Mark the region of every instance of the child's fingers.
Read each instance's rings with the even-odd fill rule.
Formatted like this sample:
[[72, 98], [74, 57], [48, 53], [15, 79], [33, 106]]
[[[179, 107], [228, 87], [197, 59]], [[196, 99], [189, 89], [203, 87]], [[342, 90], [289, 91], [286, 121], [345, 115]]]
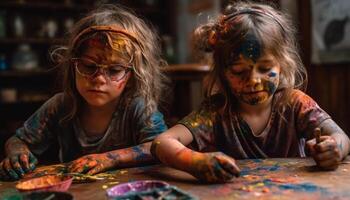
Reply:
[[87, 172], [88, 175], [92, 175], [102, 172], [104, 169], [102, 165], [99, 165], [93, 168]]
[[19, 177], [23, 177], [24, 173], [24, 172], [20, 163], [19, 160], [18, 156], [14, 156], [10, 158], [10, 162], [12, 166], [12, 167]]
[[85, 173], [89, 171], [90, 169], [94, 168], [97, 164], [97, 162], [95, 161], [88, 161], [86, 162], [87, 161], [83, 162], [85, 164], [79, 163], [76, 165], [75, 166], [71, 171], [73, 172], [80, 173]]
[[325, 152], [319, 153], [314, 155], [314, 159], [317, 161], [329, 160], [333, 160], [333, 159], [338, 161], [339, 163], [340, 161], [340, 156], [335, 153], [336, 152], [331, 151], [327, 151]]
[[210, 174], [211, 178], [210, 176], [209, 182], [226, 182], [233, 179], [234, 176], [231, 174], [225, 171], [226, 170], [222, 168], [220, 163], [219, 162], [215, 162], [214, 164], [215, 165], [210, 168], [211, 173]]
[[11, 179], [18, 180], [19, 178], [19, 177], [16, 172], [12, 169], [12, 164], [11, 166], [10, 160], [11, 159], [7, 158], [2, 162], [4, 162], [3, 166], [6, 172]]
[[21, 165], [25, 172], [29, 172], [30, 171], [29, 162], [29, 158], [27, 154], [21, 154], [20, 157], [20, 161]]
[[236, 176], [237, 178], [239, 175], [240, 171], [239, 167], [238, 167], [233, 159], [229, 157], [221, 155], [216, 155], [215, 157], [223, 169], [229, 173]]
[[330, 140], [328, 136], [327, 138], [321, 138], [321, 142], [320, 143], [316, 145], [316, 148], [315, 146], [317, 152], [320, 153], [329, 151], [333, 151], [337, 150], [337, 145], [335, 141], [331, 139]]
[[29, 169], [30, 171], [34, 170], [38, 162], [37, 158], [36, 158], [30, 151], [28, 155], [29, 159]]
[[318, 166], [322, 168], [327, 170], [331, 170], [336, 169], [339, 165], [339, 161], [338, 161], [335, 159], [328, 159], [330, 160], [326, 160], [318, 161]]
[[312, 140], [308, 140], [305, 145], [306, 149], [305, 149], [308, 155], [312, 156], [316, 154], [316, 148], [315, 150], [316, 140], [314, 139], [310, 139]]
[[6, 181], [10, 180], [10, 178], [7, 173], [6, 170], [5, 171], [3, 164], [4, 166], [4, 162], [1, 162], [0, 165], [0, 180]]

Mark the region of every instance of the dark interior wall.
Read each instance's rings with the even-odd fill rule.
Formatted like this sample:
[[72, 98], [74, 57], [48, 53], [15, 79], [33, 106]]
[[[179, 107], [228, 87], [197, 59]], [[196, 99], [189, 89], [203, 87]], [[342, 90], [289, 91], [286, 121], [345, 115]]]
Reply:
[[330, 114], [335, 122], [350, 136], [350, 125], [349, 121], [350, 117], [350, 83], [350, 63], [324, 64], [311, 64], [311, 28], [312, 24], [311, 19], [311, 0], [298, 0], [299, 22], [301, 54], [305, 65], [308, 71], [309, 80], [307, 93], [316, 100], [321, 107], [329, 114]]

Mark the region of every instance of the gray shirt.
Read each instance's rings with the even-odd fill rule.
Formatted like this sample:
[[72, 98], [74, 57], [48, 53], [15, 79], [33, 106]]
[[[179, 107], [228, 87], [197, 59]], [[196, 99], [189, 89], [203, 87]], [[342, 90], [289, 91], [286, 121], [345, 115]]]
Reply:
[[92, 142], [86, 135], [80, 124], [78, 119], [74, 119], [69, 123], [62, 125], [58, 122], [66, 112], [63, 93], [58, 93], [46, 102], [25, 122], [23, 126], [16, 131], [16, 136], [27, 144], [31, 151], [36, 155], [40, 155], [46, 151], [53, 143], [57, 142], [59, 147], [59, 158], [61, 162], [67, 162], [75, 159], [83, 155], [94, 153], [99, 153], [133, 146], [153, 140], [155, 136], [163, 132], [167, 129], [161, 113], [157, 111], [151, 115], [151, 122], [149, 126], [144, 122], [146, 121], [144, 102], [141, 98], [135, 98], [126, 106], [118, 106], [114, 113], [111, 121], [103, 137], [99, 138]]

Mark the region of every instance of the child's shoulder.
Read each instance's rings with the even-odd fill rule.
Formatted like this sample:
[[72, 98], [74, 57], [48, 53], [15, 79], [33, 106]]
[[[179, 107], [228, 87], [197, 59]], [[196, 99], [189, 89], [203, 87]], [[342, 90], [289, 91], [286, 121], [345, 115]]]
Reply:
[[62, 93], [57, 93], [55, 94], [50, 98], [47, 100], [45, 104], [50, 105], [60, 105], [64, 103], [64, 94]]
[[302, 104], [316, 104], [316, 103], [309, 95], [302, 91], [298, 89], [291, 89], [289, 90], [283, 89], [277, 92], [280, 100], [284, 100], [283, 102], [293, 106], [293, 105]]

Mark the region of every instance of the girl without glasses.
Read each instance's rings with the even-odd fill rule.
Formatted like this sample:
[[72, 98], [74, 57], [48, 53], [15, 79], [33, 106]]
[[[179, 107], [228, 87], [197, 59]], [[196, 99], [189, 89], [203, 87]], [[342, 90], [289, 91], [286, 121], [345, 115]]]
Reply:
[[[240, 171], [234, 159], [281, 157], [304, 157], [305, 139], [308, 152], [314, 159], [319, 167], [325, 169], [335, 169], [343, 158], [349, 153], [349, 139], [328, 114], [319, 107], [314, 100], [298, 89], [305, 84], [306, 74], [297, 51], [294, 35], [294, 31], [285, 16], [270, 6], [253, 3], [238, 2], [228, 6], [224, 12], [217, 20], [197, 28], [194, 37], [201, 50], [212, 53], [213, 69], [207, 89], [207, 98], [199, 109], [193, 112], [183, 119], [175, 126], [159, 136], [153, 141], [152, 152], [164, 163], [190, 173], [202, 181], [213, 182], [229, 181]], [[321, 128], [322, 136], [316, 141], [313, 133]], [[186, 147], [189, 144], [192, 150]]]
[[0, 175], [1, 179], [20, 179], [24, 174], [33, 170], [38, 161], [36, 157], [48, 150], [50, 146], [57, 143], [59, 147], [58, 157], [61, 162], [68, 162], [67, 167], [69, 172], [93, 174], [105, 171], [112, 168], [126, 167], [146, 164], [153, 160], [149, 151], [150, 143], [157, 134], [164, 132], [167, 128], [163, 120], [163, 115], [157, 110], [157, 106], [165, 79], [160, 70], [163, 63], [160, 58], [160, 50], [158, 46], [158, 39], [151, 29], [143, 21], [124, 9], [111, 5], [106, 5], [90, 13], [84, 18], [77, 22], [70, 34], [68, 45], [55, 49], [52, 53], [52, 57], [62, 69], [63, 79], [63, 93], [57, 94], [50, 99], [29, 118], [6, 143], [6, 158], [0, 163]]

